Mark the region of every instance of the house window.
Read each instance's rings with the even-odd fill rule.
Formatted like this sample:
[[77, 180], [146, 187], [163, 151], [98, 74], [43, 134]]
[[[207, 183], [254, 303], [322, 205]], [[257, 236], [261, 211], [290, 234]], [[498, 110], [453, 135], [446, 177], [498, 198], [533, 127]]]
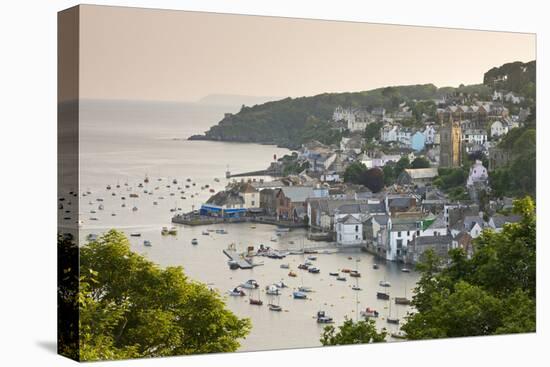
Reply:
[[410, 231], [407, 231], [407, 236], [411, 235], [410, 234]]
[[357, 224], [355, 227], [355, 232], [358, 232], [359, 228]]
[[254, 207], [255, 203], [254, 199], [251, 203], [252, 207], [253, 205]]
[[400, 238], [401, 236], [401, 231], [400, 231], [397, 233], [397, 237]]
[[401, 240], [397, 240], [396, 243], [398, 249], [401, 249], [403, 245], [403, 241], [400, 239]]
[[420, 230], [417, 230], [416, 232], [417, 236], [420, 236]]
[[356, 235], [355, 238], [357, 240], [360, 238]]

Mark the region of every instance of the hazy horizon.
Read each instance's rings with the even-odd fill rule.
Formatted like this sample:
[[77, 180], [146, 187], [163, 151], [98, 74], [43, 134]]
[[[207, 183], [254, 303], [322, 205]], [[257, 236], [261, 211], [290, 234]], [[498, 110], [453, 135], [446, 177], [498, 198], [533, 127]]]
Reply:
[[357, 92], [389, 86], [424, 84], [430, 83], [442, 87], [483, 83], [483, 73], [493, 67], [516, 61], [526, 62], [536, 59], [535, 34], [471, 30], [273, 17], [104, 6], [80, 5], [80, 95], [81, 99], [196, 103], [213, 96], [220, 96], [267, 99], [308, 96], [324, 93]]

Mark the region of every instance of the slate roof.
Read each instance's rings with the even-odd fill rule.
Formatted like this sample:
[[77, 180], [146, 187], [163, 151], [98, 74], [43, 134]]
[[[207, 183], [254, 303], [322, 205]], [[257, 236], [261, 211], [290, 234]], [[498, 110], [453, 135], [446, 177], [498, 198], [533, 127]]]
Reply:
[[291, 202], [305, 202], [307, 198], [311, 197], [313, 195], [313, 191], [312, 187], [290, 186], [289, 187], [285, 187], [281, 188], [285, 196], [291, 200]]
[[349, 214], [344, 217], [338, 220], [339, 223], [354, 225], [362, 224], [363, 223], [351, 215]]
[[416, 244], [420, 246], [425, 245], [440, 245], [451, 244], [452, 242], [452, 237], [449, 235], [439, 235], [437, 236], [420, 236], [415, 238]]
[[497, 229], [503, 228], [504, 224], [511, 223], [515, 223], [521, 221], [521, 216], [516, 215], [506, 216], [500, 215], [496, 215], [492, 217], [492, 220], [495, 226], [495, 228], [499, 228]]

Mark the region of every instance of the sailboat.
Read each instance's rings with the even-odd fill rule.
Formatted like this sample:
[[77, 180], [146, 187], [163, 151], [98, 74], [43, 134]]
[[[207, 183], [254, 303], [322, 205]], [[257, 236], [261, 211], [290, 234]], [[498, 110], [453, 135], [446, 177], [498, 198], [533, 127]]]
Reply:
[[407, 298], [406, 293], [407, 295], [407, 286], [405, 282], [405, 296], [403, 297], [395, 297], [395, 304], [406, 305], [408, 305], [412, 302]]
[[[388, 300], [390, 299], [390, 295], [385, 290], [383, 291], [378, 291], [377, 294], [377, 299]], [[383, 285], [381, 284], [380, 284], [381, 286]]]
[[263, 305], [263, 301], [261, 301], [260, 296], [260, 292], [258, 289], [258, 297], [259, 298], [255, 299], [251, 297], [249, 299], [249, 304], [253, 305], [257, 305], [259, 306]]
[[389, 303], [389, 310], [388, 315], [386, 319], [387, 323], [394, 324], [399, 324], [399, 319], [397, 315], [396, 316], [394, 319], [391, 315], [391, 300]]
[[282, 311], [282, 307], [279, 304], [279, 295], [278, 293], [275, 297], [277, 301], [276, 303], [272, 302], [271, 301], [268, 305], [270, 311], [273, 311], [278, 312]]

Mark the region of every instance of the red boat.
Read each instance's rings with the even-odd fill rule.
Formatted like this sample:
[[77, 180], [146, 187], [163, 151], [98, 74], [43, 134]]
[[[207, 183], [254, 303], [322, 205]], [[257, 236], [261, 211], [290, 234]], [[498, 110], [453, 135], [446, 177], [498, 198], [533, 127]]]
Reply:
[[250, 298], [249, 301], [250, 304], [253, 305], [261, 305], [259, 306], [263, 305], [263, 301], [262, 301], [258, 299], [254, 299]]

